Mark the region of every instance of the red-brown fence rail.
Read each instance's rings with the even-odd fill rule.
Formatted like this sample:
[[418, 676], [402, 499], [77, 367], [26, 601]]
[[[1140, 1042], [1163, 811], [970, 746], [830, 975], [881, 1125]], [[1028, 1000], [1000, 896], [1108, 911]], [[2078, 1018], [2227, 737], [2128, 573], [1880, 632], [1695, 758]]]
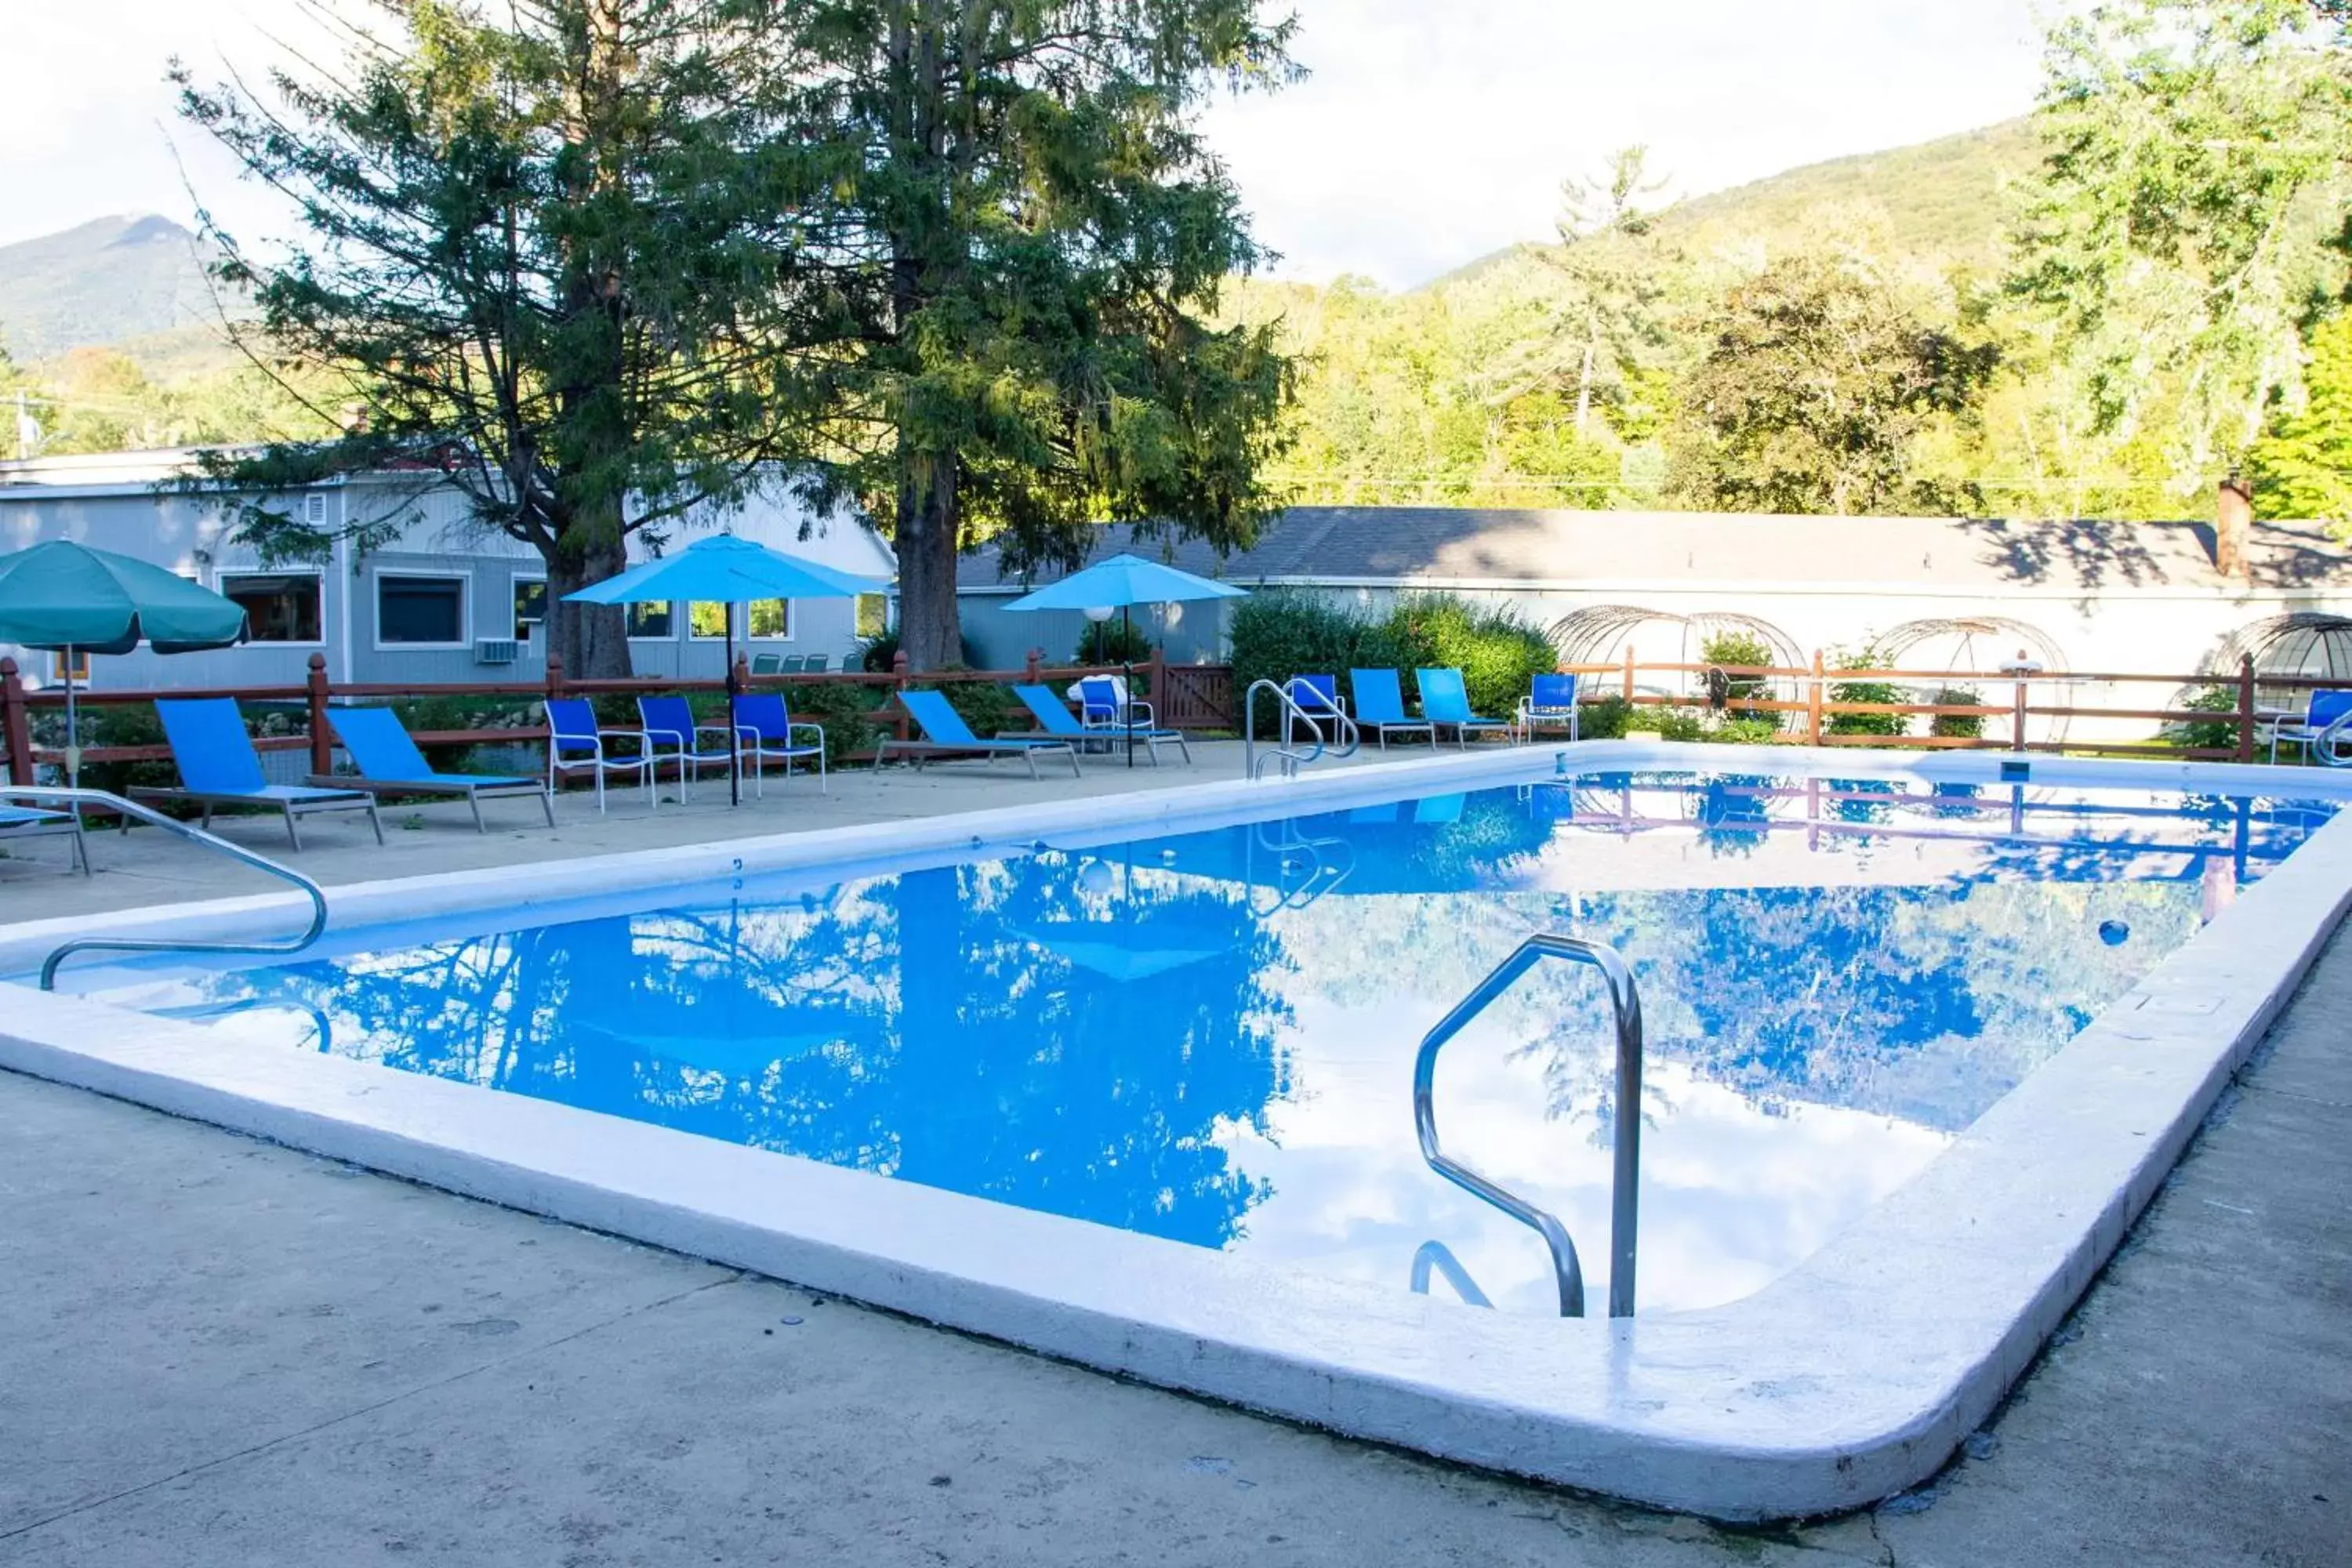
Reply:
[[[257, 734], [253, 742], [262, 752], [307, 752], [310, 773], [331, 772], [335, 745], [326, 716], [335, 704], [461, 697], [507, 698], [526, 708], [554, 698], [667, 693], [724, 693], [725, 680], [673, 679], [569, 679], [554, 659], [544, 681], [418, 684], [331, 682], [322, 655], [313, 654], [304, 685], [142, 690], [102, 689], [78, 691], [76, 703], [92, 710], [150, 704], [158, 699], [225, 698], [300, 710], [299, 727], [289, 712], [286, 732]], [[1034, 657], [1022, 670], [908, 673], [902, 655], [894, 671], [752, 675], [741, 659], [735, 669], [740, 689], [858, 687], [884, 692], [964, 684], [1042, 684], [1061, 691], [1082, 679], [1133, 673], [1139, 694], [1151, 698], [1160, 725], [1195, 731], [1230, 728], [1233, 700], [1230, 666], [1171, 666], [1157, 659], [1133, 666], [1045, 666]], [[30, 781], [37, 765], [64, 763], [64, 749], [37, 744], [35, 713], [62, 711], [61, 689], [26, 690], [14, 659], [0, 658], [0, 757], [11, 780]], [[545, 744], [548, 731], [542, 721], [519, 726], [417, 731], [413, 737], [420, 745]], [[84, 764], [163, 761], [171, 755], [164, 744], [88, 746], [80, 753]], [[908, 715], [887, 699], [869, 721], [904, 740], [910, 733]]]

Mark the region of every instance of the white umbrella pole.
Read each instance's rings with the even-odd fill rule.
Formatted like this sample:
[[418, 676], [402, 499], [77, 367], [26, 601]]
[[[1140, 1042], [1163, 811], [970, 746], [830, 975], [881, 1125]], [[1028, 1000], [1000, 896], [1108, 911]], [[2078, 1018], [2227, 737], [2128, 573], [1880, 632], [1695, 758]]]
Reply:
[[[737, 678], [732, 636], [736, 606], [730, 603], [725, 608], [725, 686], [726, 699], [723, 721], [730, 749], [730, 807], [740, 807], [740, 739], [736, 733], [732, 705], [736, 691]], [[748, 604], [744, 609], [748, 619]]]
[[69, 644], [65, 651], [64, 672], [67, 724], [66, 754], [68, 787], [79, 788], [79, 773], [80, 756], [74, 679], [75, 648]]

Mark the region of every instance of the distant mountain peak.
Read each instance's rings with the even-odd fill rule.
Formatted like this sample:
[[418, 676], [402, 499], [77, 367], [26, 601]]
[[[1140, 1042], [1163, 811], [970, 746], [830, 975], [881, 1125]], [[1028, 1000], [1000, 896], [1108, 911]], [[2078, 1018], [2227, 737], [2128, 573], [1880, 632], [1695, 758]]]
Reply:
[[124, 226], [108, 244], [113, 247], [158, 243], [169, 243], [193, 247], [198, 238], [194, 233], [170, 218], [158, 215], [129, 215], [122, 220]]
[[19, 361], [41, 361], [79, 347], [108, 345], [217, 322], [217, 305], [204, 267], [207, 258], [197, 235], [162, 214], [134, 213], [99, 217], [59, 232], [0, 247], [0, 345]]

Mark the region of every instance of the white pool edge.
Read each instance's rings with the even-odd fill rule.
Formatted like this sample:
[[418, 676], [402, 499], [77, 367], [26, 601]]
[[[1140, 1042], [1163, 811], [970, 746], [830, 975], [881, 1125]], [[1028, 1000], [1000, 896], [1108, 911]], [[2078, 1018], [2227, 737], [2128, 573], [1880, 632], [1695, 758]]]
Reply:
[[[1510, 1318], [1388, 1290], [1296, 1276], [1216, 1253], [338, 1057], [251, 1055], [208, 1029], [16, 987], [0, 1034], [0, 1064], [446, 1188], [772, 1275], [1149, 1381], [1449, 1458], [1732, 1521], [1822, 1514], [1864, 1505], [1930, 1476], [1992, 1409], [2116, 1247], [2341, 919], [2352, 889], [2352, 813], [2326, 827], [1999, 1104], [1921, 1173], [1813, 1258], [1761, 1293], [1722, 1308], [1612, 1324]], [[1525, 776], [1528, 752], [1443, 758], [1267, 785], [1229, 784], [518, 868], [491, 878], [428, 878], [336, 890], [339, 923], [373, 924], [457, 909], [502, 908], [881, 854], [926, 853], [1081, 831], [1132, 830], [1278, 795], [1298, 808]], [[1538, 749], [1585, 765], [1682, 767], [1829, 775], [1885, 770], [1993, 782], [2001, 757], [1948, 759], [1609, 743]], [[275, 928], [283, 900], [253, 900], [0, 929], [0, 972], [73, 933]], [[2178, 788], [2280, 787], [2267, 769], [2033, 761], [2033, 782]], [[2280, 794], [2343, 795], [2326, 778], [2299, 772]]]

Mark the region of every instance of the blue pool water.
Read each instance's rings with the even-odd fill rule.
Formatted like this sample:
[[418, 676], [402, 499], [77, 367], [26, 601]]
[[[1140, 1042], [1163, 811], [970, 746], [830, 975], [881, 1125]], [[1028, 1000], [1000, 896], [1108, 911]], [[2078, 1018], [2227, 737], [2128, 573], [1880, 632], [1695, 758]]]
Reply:
[[[1549, 1266], [1534, 1235], [1436, 1177], [1417, 1153], [1410, 1093], [1421, 1035], [1530, 931], [1558, 929], [1615, 944], [1636, 970], [1648, 1024], [1640, 1286], [1643, 1310], [1735, 1300], [1790, 1268], [1892, 1189], [2323, 822], [2332, 805], [2126, 792], [1655, 773], [1594, 775], [1078, 849], [1051, 847], [929, 869], [753, 883], [730, 899], [518, 929], [399, 936], [283, 968], [103, 972], [104, 994], [127, 1005], [205, 1018], [266, 1047], [320, 1048], [1312, 1270], [1405, 1288], [1417, 1248], [1439, 1241], [1504, 1310], [1547, 1310]], [[1559, 1214], [1580, 1244], [1597, 1300], [1606, 1268], [1611, 1078], [1604, 1003], [1590, 973], [1538, 971], [1446, 1051], [1435, 1091], [1449, 1151]]]

